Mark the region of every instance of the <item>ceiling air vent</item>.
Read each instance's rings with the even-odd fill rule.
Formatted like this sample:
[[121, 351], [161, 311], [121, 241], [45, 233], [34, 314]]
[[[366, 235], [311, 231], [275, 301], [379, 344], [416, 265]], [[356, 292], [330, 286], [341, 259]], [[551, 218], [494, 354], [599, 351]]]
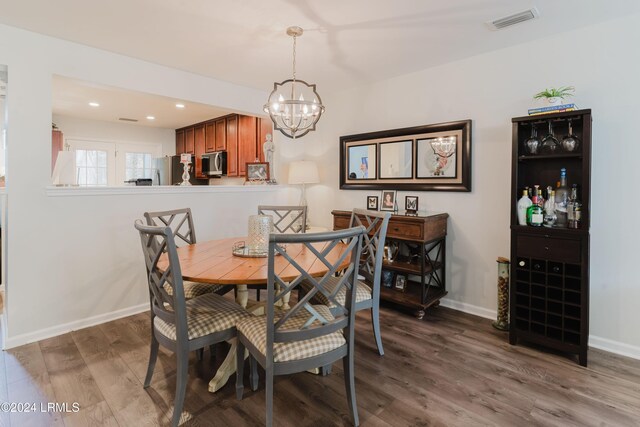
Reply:
[[138, 119], [124, 118], [120, 118], [117, 120], [128, 122], [138, 122]]
[[539, 17], [539, 13], [536, 8], [533, 8], [528, 10], [489, 22], [486, 23], [490, 29], [494, 30], [498, 30], [533, 19]]

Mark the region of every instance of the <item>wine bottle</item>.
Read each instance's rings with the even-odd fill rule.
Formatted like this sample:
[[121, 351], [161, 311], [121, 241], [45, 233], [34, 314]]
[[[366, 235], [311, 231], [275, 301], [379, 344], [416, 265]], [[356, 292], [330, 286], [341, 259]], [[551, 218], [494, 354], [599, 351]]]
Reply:
[[527, 225], [527, 210], [532, 204], [532, 202], [528, 195], [528, 188], [523, 190], [522, 196], [517, 203], [517, 209], [518, 225]]
[[534, 187], [532, 204], [527, 210], [527, 224], [531, 226], [542, 226], [543, 222], [543, 209], [539, 206], [538, 202], [539, 192], [539, 185], [535, 185]]
[[556, 226], [566, 228], [568, 224], [567, 209], [567, 204], [569, 197], [569, 190], [567, 184], [566, 168], [562, 168], [560, 176], [560, 183], [555, 193], [555, 200], [556, 206], [555, 208], [557, 217]]
[[577, 196], [577, 184], [573, 184], [570, 195], [569, 200], [567, 204], [568, 226], [570, 228], [576, 229], [580, 228], [581, 212], [582, 205]]

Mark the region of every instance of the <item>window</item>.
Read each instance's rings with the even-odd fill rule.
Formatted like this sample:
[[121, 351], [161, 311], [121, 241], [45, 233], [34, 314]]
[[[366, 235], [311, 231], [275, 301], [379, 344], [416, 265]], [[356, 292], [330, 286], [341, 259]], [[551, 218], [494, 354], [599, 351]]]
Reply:
[[141, 178], [152, 178], [154, 167], [152, 160], [152, 153], [137, 153], [125, 152], [125, 181]]
[[141, 178], [153, 178], [156, 169], [154, 159], [162, 155], [161, 144], [137, 144], [118, 142], [110, 142], [74, 139], [65, 140], [76, 153], [77, 182], [79, 186], [117, 186], [124, 185], [125, 181]]
[[79, 186], [108, 186], [107, 156], [107, 151], [101, 150], [92, 150], [76, 149], [77, 182]]

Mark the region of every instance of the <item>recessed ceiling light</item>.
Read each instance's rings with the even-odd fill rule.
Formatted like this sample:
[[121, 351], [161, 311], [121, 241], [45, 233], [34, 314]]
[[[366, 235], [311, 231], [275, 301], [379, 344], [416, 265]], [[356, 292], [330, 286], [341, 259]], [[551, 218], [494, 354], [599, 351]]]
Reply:
[[99, 107], [100, 105], [99, 103], [95, 102], [89, 102], [89, 106], [94, 107]]
[[149, 120], [155, 120], [155, 117], [150, 115], [145, 117]]
[[185, 105], [180, 103], [177, 103], [176, 106], [177, 108], [181, 109], [185, 108]]

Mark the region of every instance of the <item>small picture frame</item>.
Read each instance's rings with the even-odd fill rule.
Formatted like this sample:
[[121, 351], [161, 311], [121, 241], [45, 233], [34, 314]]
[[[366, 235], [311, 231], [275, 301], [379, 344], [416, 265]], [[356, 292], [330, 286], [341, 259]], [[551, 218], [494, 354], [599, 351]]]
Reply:
[[382, 285], [387, 288], [392, 288], [394, 284], [394, 272], [389, 270], [382, 270]]
[[270, 178], [269, 163], [255, 162], [250, 163], [246, 163], [246, 181], [255, 182], [267, 182]]
[[370, 210], [377, 211], [378, 209], [378, 196], [367, 196], [367, 209]]
[[406, 288], [406, 283], [407, 279], [405, 275], [399, 274], [397, 274], [395, 278], [395, 286], [394, 286], [396, 290], [404, 292]]
[[417, 215], [418, 208], [419, 204], [419, 200], [418, 196], [406, 196], [405, 199], [405, 208], [406, 214], [411, 215]]
[[396, 190], [382, 190], [381, 194], [381, 198], [380, 211], [392, 211], [392, 212], [396, 210], [396, 197], [397, 195]]

